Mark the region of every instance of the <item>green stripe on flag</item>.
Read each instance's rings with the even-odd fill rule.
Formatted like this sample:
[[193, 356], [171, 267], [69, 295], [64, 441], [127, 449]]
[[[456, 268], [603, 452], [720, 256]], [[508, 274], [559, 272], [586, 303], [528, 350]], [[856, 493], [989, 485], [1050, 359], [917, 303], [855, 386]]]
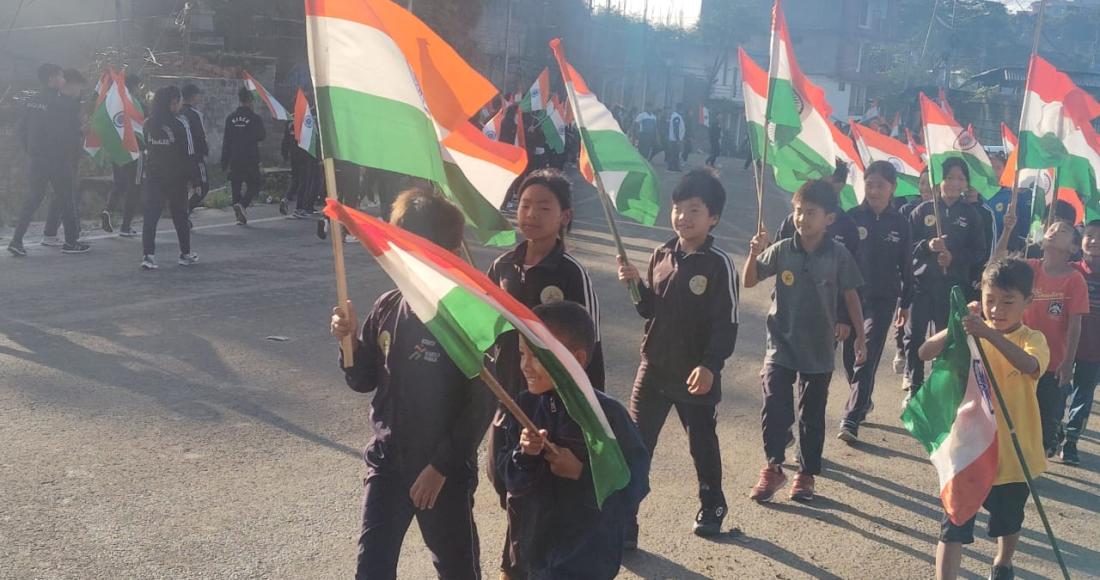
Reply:
[[895, 197], [911, 197], [920, 195], [919, 184], [919, 177], [898, 174], [897, 177], [897, 186], [895, 192]]
[[481, 298], [460, 287], [456, 287], [444, 295], [437, 305], [436, 315], [430, 320], [425, 321], [425, 325], [465, 376], [472, 378], [479, 376], [484, 366], [484, 353], [495, 344], [499, 335], [513, 329], [513, 325]]
[[985, 164], [976, 157], [968, 153], [956, 151], [946, 151], [948, 152], [933, 154], [930, 159], [928, 164], [930, 172], [931, 182], [935, 186], [943, 181], [942, 170], [942, 163], [952, 157], [962, 158], [968, 167], [970, 175], [970, 184], [983, 198], [988, 199], [992, 197], [1000, 190], [999, 177], [995, 175], [991, 165]]
[[317, 88], [318, 114], [325, 155], [358, 164], [427, 179], [441, 184], [446, 182], [446, 176], [439, 150], [438, 140], [433, 123], [424, 111], [400, 102], [339, 87], [323, 86]]
[[[777, 187], [794, 194], [807, 180], [827, 178], [835, 172], [835, 164], [828, 161], [807, 144], [796, 139], [781, 147], [772, 142], [768, 154], [768, 165], [772, 166]], [[761, 159], [759, 151], [764, 138], [764, 129], [761, 125], [750, 123], [750, 139], [756, 159]], [[854, 192], [850, 192], [854, 204]]]
[[1038, 135], [1030, 131], [1024, 131], [1020, 134], [1018, 147], [1019, 151], [1017, 164], [1019, 168], [1045, 169], [1058, 166], [1068, 157], [1068, 153], [1060, 138], [1052, 132]]
[[516, 244], [516, 234], [510, 222], [478, 192], [465, 176], [457, 165], [445, 162], [444, 166], [447, 177], [447, 187], [443, 188], [445, 195], [461, 209], [466, 217], [468, 232], [472, 233], [481, 244], [498, 247], [510, 247]]
[[[107, 106], [110, 96], [93, 113], [92, 125], [101, 142], [99, 154], [105, 156], [112, 164], [120, 166], [126, 165], [136, 160], [125, 147], [119, 134], [118, 129], [115, 125]], [[129, 122], [128, 118], [123, 122]]]
[[771, 78], [769, 84], [768, 100], [765, 117], [767, 122], [776, 126], [775, 141], [781, 145], [785, 145], [796, 137], [801, 131], [802, 127], [799, 104], [801, 100], [797, 95], [793, 86], [789, 81], [775, 78]]
[[613, 201], [618, 212], [623, 215], [645, 225], [654, 225], [660, 209], [657, 178], [651, 166], [631, 144], [625, 134], [617, 131], [582, 129], [581, 134], [594, 169], [599, 172], [630, 172], [616, 193]]

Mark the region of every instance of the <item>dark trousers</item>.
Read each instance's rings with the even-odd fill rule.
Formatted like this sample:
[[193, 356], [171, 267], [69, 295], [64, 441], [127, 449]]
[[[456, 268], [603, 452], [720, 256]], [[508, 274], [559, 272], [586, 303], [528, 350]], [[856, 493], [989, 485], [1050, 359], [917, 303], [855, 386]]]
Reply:
[[794, 386], [797, 381], [798, 388], [799, 472], [808, 475], [818, 475], [821, 471], [821, 460], [825, 437], [825, 416], [829, 384], [833, 373], [802, 373], [776, 364], [766, 363], [761, 373], [763, 390], [762, 428], [765, 453], [768, 463], [778, 465], [785, 461], [785, 452], [791, 429], [795, 422]]
[[1100, 362], [1091, 362], [1077, 361], [1075, 366], [1073, 383], [1066, 394], [1070, 399], [1069, 414], [1065, 429], [1066, 441], [1076, 443], [1087, 427], [1087, 423], [1091, 410], [1097, 384], [1100, 383]]
[[165, 204], [167, 203], [177, 236], [180, 254], [190, 254], [190, 226], [188, 222], [188, 199], [187, 184], [185, 180], [163, 180], [151, 176], [144, 181], [143, 194], [144, 218], [142, 231], [143, 253], [147, 255], [154, 255], [157, 225]]
[[710, 156], [706, 160], [705, 164], [714, 167], [717, 159], [720, 155], [720, 142], [715, 140], [711, 140], [710, 145]]
[[666, 146], [665, 158], [667, 169], [670, 171], [679, 171], [681, 168], [681, 155], [682, 143], [678, 141], [669, 141]]
[[859, 366], [855, 364], [854, 333], [845, 341], [843, 351], [843, 361], [851, 392], [845, 411], [843, 425], [858, 432], [859, 425], [864, 421], [871, 408], [876, 374], [888, 335], [891, 329], [897, 304], [896, 298], [869, 298], [862, 301], [867, 354], [865, 362]]
[[[61, 224], [63, 204], [51, 204], [48, 209], [46, 221], [44, 226], [43, 235], [49, 237], [53, 237], [57, 236]], [[71, 198], [71, 205], [77, 220], [78, 235], [80, 226], [80, 192], [73, 186]], [[77, 168], [75, 164], [71, 168], [71, 182], [75, 184], [75, 180]]]
[[651, 159], [655, 151], [655, 135], [643, 132], [638, 135], [638, 152], [645, 157], [647, 161]]
[[139, 159], [123, 166], [113, 166], [113, 185], [108, 197], [106, 211], [111, 212], [118, 210], [121, 203], [122, 217], [121, 230], [129, 229], [141, 198], [141, 163]]
[[915, 394], [925, 380], [925, 365], [917, 353], [929, 334], [937, 332], [946, 327], [949, 307], [949, 286], [927, 285], [916, 289], [910, 311], [910, 317], [906, 325], [905, 343], [906, 363], [906, 374], [911, 386], [911, 393]]
[[199, 186], [199, 192], [190, 196], [188, 203], [188, 210], [192, 211], [203, 204], [206, 197], [209, 192], [209, 178], [205, 161], [199, 161], [197, 164], [197, 173], [200, 179]]
[[661, 431], [671, 409], [675, 407], [681, 423], [688, 437], [689, 449], [695, 468], [699, 485], [699, 498], [702, 504], [709, 507], [726, 505], [722, 487], [722, 467], [719, 441], [716, 431], [716, 406], [712, 404], [697, 404], [675, 401], [662, 392], [661, 388], [681, 388], [686, 377], [678, 380], [663, 376], [644, 366], [639, 369], [631, 395], [629, 410], [631, 418], [639, 430], [643, 441], [652, 458]]
[[304, 191], [308, 186], [309, 177], [307, 164], [295, 154], [291, 154], [291, 162], [290, 183], [284, 197], [286, 201], [298, 200], [303, 195]]
[[1065, 410], [1065, 394], [1055, 372], [1049, 371], [1040, 376], [1036, 391], [1040, 416], [1044, 449], [1050, 449], [1057, 444], [1063, 415]]
[[77, 243], [79, 225], [77, 220], [73, 203], [73, 173], [67, 170], [68, 163], [32, 157], [29, 170], [29, 190], [10, 243], [16, 246], [22, 245], [23, 238], [35, 213], [46, 196], [48, 187], [52, 188], [50, 211], [56, 211], [65, 228], [65, 240], [68, 245]]
[[432, 509], [419, 511], [413, 505], [409, 497], [409, 489], [412, 483], [396, 475], [380, 473], [372, 469], [364, 483], [364, 495], [356, 574], [356, 580], [391, 580], [397, 578], [397, 566], [404, 537], [414, 517], [432, 557], [439, 579], [477, 579], [481, 577], [479, 542], [473, 514], [475, 482], [458, 477], [447, 479]]
[[[230, 179], [232, 198], [233, 204], [238, 204], [245, 208], [250, 206], [253, 199], [259, 191], [262, 185], [262, 178], [259, 166], [255, 165], [244, 168], [235, 168], [230, 171]], [[244, 186], [244, 192], [242, 195], [242, 186]]]

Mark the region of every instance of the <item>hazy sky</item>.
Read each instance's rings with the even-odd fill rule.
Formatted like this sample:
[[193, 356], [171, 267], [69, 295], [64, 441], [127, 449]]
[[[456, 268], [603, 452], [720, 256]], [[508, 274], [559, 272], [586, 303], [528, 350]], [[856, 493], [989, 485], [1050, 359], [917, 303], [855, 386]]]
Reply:
[[[683, 11], [685, 27], [692, 25], [698, 18], [701, 0], [648, 0], [649, 16], [651, 21], [664, 21], [666, 14], [671, 13], [673, 23], [675, 23], [681, 10]], [[647, 0], [611, 0], [612, 6], [625, 6], [626, 12], [642, 15]], [[608, 0], [592, 0], [596, 6], [603, 7], [607, 5]]]

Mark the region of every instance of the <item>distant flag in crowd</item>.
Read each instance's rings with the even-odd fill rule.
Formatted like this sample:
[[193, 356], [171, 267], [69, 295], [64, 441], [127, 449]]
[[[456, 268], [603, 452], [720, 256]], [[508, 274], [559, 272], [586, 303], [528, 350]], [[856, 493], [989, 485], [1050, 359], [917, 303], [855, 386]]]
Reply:
[[938, 106], [950, 116], [954, 118], [954, 114], [953, 110], [948, 102], [944, 89], [941, 86], [938, 90]]
[[315, 158], [319, 158], [317, 131], [315, 127], [315, 121], [308, 101], [303, 90], [300, 86], [297, 91], [294, 116], [294, 134], [298, 146]]
[[919, 177], [924, 168], [924, 164], [919, 155], [912, 152], [909, 146], [860, 124], [852, 121], [851, 126], [852, 135], [864, 165], [869, 165], [876, 161], [886, 161], [893, 165], [898, 175], [897, 188], [894, 194], [899, 197], [919, 196]]
[[978, 141], [968, 132], [961, 127], [956, 120], [921, 92], [920, 99], [922, 115], [925, 128], [926, 141], [925, 145], [929, 156], [928, 166], [930, 170], [931, 183], [935, 186], [943, 182], [942, 165], [947, 158], [956, 157], [963, 159], [969, 169], [971, 186], [987, 199], [995, 195], [1000, 188], [999, 177], [994, 175], [993, 169], [987, 154]]
[[[777, 185], [782, 189], [791, 193], [795, 192], [805, 181], [830, 176], [835, 168], [835, 164], [816, 151], [807, 143], [798, 139], [793, 140], [785, 146], [780, 147], [771, 139], [767, 139], [769, 148], [766, 162], [773, 168], [773, 174]], [[766, 114], [768, 96], [768, 73], [754, 62], [743, 49], [739, 48], [739, 60], [742, 73], [742, 90], [744, 97], [746, 121], [748, 127], [750, 146], [754, 159], [762, 160], [767, 125]], [[833, 135], [830, 129], [830, 140]]]
[[97, 105], [91, 117], [91, 130], [95, 135], [91, 144], [92, 148], [118, 166], [126, 165], [138, 159], [140, 155], [137, 136], [134, 129], [136, 120], [142, 118], [135, 109], [128, 93], [121, 73], [111, 70], [106, 75], [106, 84], [102, 76], [99, 86], [103, 92], [97, 99]]
[[567, 91], [573, 91], [577, 108], [575, 118], [581, 139], [581, 149], [579, 163], [581, 173], [589, 183], [595, 184], [597, 172], [611, 202], [620, 214], [647, 225], [654, 225], [660, 206], [658, 195], [659, 182], [655, 173], [647, 161], [634, 147], [606, 106], [602, 104], [567, 60], [560, 39], [553, 39], [550, 44], [559, 65]]
[[[1018, 140], [1016, 136], [1008, 126], [1002, 121], [1001, 125], [1002, 137], [1002, 143], [1006, 156], [1005, 168], [1000, 178], [1000, 184], [1004, 187], [1011, 187], [1016, 184], [1016, 180], [1018, 152]], [[1019, 170], [1019, 188], [1034, 188], [1037, 183], [1041, 191], [1049, 192], [1054, 181], [1053, 168], [1039, 170], [1031, 169], [1025, 169]]]
[[926, 165], [927, 163], [927, 153], [925, 147], [917, 142], [909, 128], [905, 128], [907, 144], [911, 152], [919, 156], [922, 162]]
[[[90, 156], [95, 157], [101, 151], [102, 143], [93, 125], [89, 124], [85, 130], [84, 141], [84, 149]], [[101, 74], [95, 88], [96, 100], [96, 105], [94, 111], [98, 110], [105, 99], [107, 94], [107, 90], [111, 84], [111, 70], [104, 70]]]
[[[971, 337], [964, 331], [962, 320], [969, 312], [961, 289], [956, 286], [951, 291], [951, 305], [947, 339], [943, 351], [935, 360], [924, 385], [912, 398], [901, 417], [904, 426], [925, 448], [939, 476], [941, 501], [951, 522], [961, 525], [977, 514], [994, 483], [998, 468], [997, 422], [993, 411], [990, 378]], [[1016, 458], [1003, 458], [1014, 462]]]
[[521, 101], [520, 106], [524, 112], [544, 111], [550, 95], [549, 67], [543, 69]]
[[699, 125], [706, 127], [710, 127], [710, 113], [708, 108], [704, 105], [700, 105], [698, 112], [698, 121]]
[[507, 108], [507, 104], [502, 103], [502, 107], [488, 120], [482, 129], [483, 134], [484, 134], [493, 141], [498, 141], [501, 133], [502, 125], [504, 119], [504, 115]]
[[839, 199], [841, 208], [846, 211], [860, 205], [865, 197], [865, 167], [851, 139], [840, 131], [835, 124], [830, 123], [833, 138], [838, 160], [845, 165], [848, 171], [846, 181], [840, 192]]
[[1100, 104], [1089, 94], [1075, 85], [1070, 78], [1037, 55], [1033, 55], [1025, 97], [1026, 117], [1022, 118], [1017, 159], [1019, 168], [1039, 169], [1057, 167], [1057, 196], [1077, 208], [1078, 219], [1091, 220], [1100, 218], [1100, 189], [1096, 180], [1100, 172], [1100, 138], [1090, 122], [1100, 114]]
[[261, 84], [246, 71], [244, 71], [243, 75], [245, 86], [252, 94], [254, 100], [258, 100], [263, 102], [271, 114], [274, 119], [285, 121], [288, 119], [288, 112]]
[[544, 68], [520, 103], [520, 110], [532, 114], [534, 121], [543, 134], [547, 146], [555, 152], [560, 153], [564, 151], [564, 122], [550, 102], [550, 91], [549, 68]]
[[513, 329], [519, 332], [541, 364], [549, 374], [569, 416], [579, 425], [588, 451], [588, 475], [592, 481], [597, 506], [601, 506], [610, 494], [625, 487], [630, 482], [630, 472], [621, 449], [583, 368], [570, 352], [530, 310], [472, 266], [451, 252], [415, 235], [330, 199], [325, 212], [330, 218], [338, 220], [362, 243], [394, 282], [413, 311], [435, 337], [451, 359], [465, 376], [475, 379], [482, 371], [486, 351], [493, 347], [500, 335]]

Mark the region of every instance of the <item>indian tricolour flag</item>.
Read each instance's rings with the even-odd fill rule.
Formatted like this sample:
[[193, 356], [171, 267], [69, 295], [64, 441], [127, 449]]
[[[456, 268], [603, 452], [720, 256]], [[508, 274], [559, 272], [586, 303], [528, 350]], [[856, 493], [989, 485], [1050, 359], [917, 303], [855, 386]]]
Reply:
[[[102, 143], [93, 126], [89, 123], [85, 130], [84, 137], [84, 149], [88, 155], [95, 157], [101, 151]], [[98, 110], [105, 98], [108, 89], [112, 83], [112, 70], [106, 70], [102, 72], [94, 90], [96, 95], [96, 105], [94, 110]]]
[[486, 123], [482, 129], [483, 134], [492, 140], [497, 141], [501, 133], [505, 112], [508, 106], [506, 102]]
[[584, 435], [597, 504], [601, 506], [606, 497], [629, 484], [630, 474], [625, 458], [584, 370], [571, 353], [530, 310], [458, 256], [422, 238], [329, 199], [325, 214], [341, 222], [368, 250], [392, 279], [415, 314], [424, 323], [459, 369], [469, 378], [478, 377], [482, 371], [485, 351], [493, 347], [500, 335], [514, 329], [522, 335], [542, 365], [549, 373], [570, 417], [580, 426]]
[[851, 139], [843, 134], [834, 124], [830, 123], [831, 131], [837, 154], [837, 159], [847, 167], [848, 171], [846, 182], [840, 192], [839, 199], [841, 208], [846, 211], [861, 204], [865, 197], [865, 167]]
[[[811, 82], [802, 72], [797, 62], [780, 0], [776, 0], [773, 11], [771, 38], [771, 58], [767, 99], [766, 119], [769, 124], [769, 134], [779, 147], [790, 146], [796, 140], [806, 145], [806, 149], [817, 153], [831, 169], [837, 155], [832, 134], [830, 116], [832, 111], [822, 90]], [[832, 173], [832, 169], [819, 177], [825, 177]]]
[[110, 71], [108, 86], [98, 100], [97, 106], [91, 117], [91, 127], [99, 140], [99, 152], [103, 154], [115, 165], [126, 165], [138, 159], [140, 155], [137, 139], [132, 121], [139, 115], [134, 109], [127, 92], [121, 73]]
[[909, 146], [881, 133], [852, 121], [851, 126], [851, 132], [864, 164], [869, 165], [876, 161], [887, 161], [897, 170], [898, 180], [895, 195], [899, 197], [919, 196], [919, 177], [924, 168], [924, 163], [919, 156], [912, 151]]
[[547, 66], [538, 76], [520, 103], [521, 109], [525, 112], [545, 111], [550, 94], [549, 68]]
[[537, 124], [544, 136], [546, 145], [556, 152], [561, 153], [564, 149], [564, 122], [555, 108], [550, 102], [550, 91], [549, 68], [544, 68], [520, 103], [520, 111], [532, 113]]
[[[515, 159], [526, 154], [471, 134], [479, 132], [468, 122], [498, 91], [422, 21], [390, 0], [306, 0], [308, 46], [324, 156], [431, 180], [463, 211], [470, 229], [483, 244], [506, 245], [514, 241], [514, 230], [490, 199], [502, 199], [508, 185], [499, 185], [518, 176]], [[486, 191], [479, 188], [491, 186], [500, 190]]]
[[971, 186], [987, 199], [996, 194], [1000, 190], [999, 177], [994, 174], [992, 165], [984, 149], [971, 133], [962, 128], [956, 120], [921, 92], [920, 101], [925, 130], [925, 144], [929, 158], [928, 164], [932, 185], [938, 185], [943, 181], [942, 164], [948, 158], [955, 157], [963, 159], [969, 169]]
[[[812, 148], [810, 144], [798, 139], [793, 140], [785, 146], [780, 147], [771, 139], [767, 139], [769, 147], [767, 161], [772, 167], [776, 183], [781, 189], [793, 193], [807, 180], [831, 176], [835, 168], [834, 162]], [[768, 100], [768, 73], [756, 64], [743, 49], [739, 48], [739, 56], [742, 75], [742, 90], [751, 151], [754, 159], [762, 160], [762, 148], [766, 138], [766, 112]]]
[[976, 515], [994, 483], [998, 468], [997, 424], [993, 409], [989, 375], [971, 338], [963, 330], [962, 319], [969, 313], [960, 287], [951, 290], [951, 311], [945, 348], [933, 363], [931, 372], [923, 386], [913, 397], [901, 416], [904, 426], [925, 448], [939, 476], [941, 501], [950, 520], [958, 526]]
[[571, 101], [576, 107], [575, 118], [581, 139], [580, 170], [586, 180], [595, 185], [597, 173], [611, 202], [620, 214], [647, 225], [654, 225], [660, 206], [658, 195], [659, 182], [651, 166], [633, 146], [610, 112], [597, 98], [579, 74], [566, 59], [561, 40], [556, 38], [549, 43], [558, 62], [566, 89], [571, 95]]
[[296, 97], [294, 119], [294, 134], [298, 146], [315, 158], [319, 157], [317, 132], [315, 126], [315, 121], [308, 102], [303, 90], [299, 86]]
[[1045, 60], [1035, 54], [1031, 63], [1021, 122], [1018, 156], [1018, 167], [1038, 169], [1057, 167], [1058, 197], [1077, 207], [1079, 216], [1087, 220], [1100, 219], [1100, 188], [1096, 182], [1100, 172], [1100, 138], [1090, 122], [1100, 114], [1100, 103], [1073, 83], [1068, 76], [1058, 70]]
[[269, 111], [274, 119], [285, 121], [288, 119], [288, 112], [261, 84], [246, 71], [244, 71], [243, 75], [245, 86], [252, 94], [254, 99], [262, 101]]

